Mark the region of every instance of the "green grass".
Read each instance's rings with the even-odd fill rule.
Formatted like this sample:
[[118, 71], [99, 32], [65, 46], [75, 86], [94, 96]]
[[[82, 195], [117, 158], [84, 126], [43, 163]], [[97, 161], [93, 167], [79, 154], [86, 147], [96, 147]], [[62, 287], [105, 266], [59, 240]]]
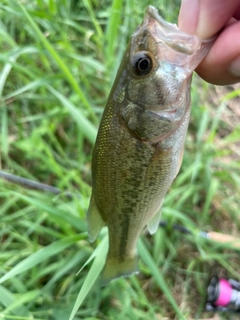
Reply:
[[[240, 95], [237, 91], [226, 96], [212, 116], [209, 105], [209, 86], [195, 80], [192, 87], [192, 116], [181, 170], [165, 200], [163, 211], [163, 219], [168, 221], [170, 228], [160, 229], [152, 237], [144, 233], [138, 245], [140, 275], [111, 282], [108, 286], [101, 288], [98, 278], [107, 252], [105, 229], [96, 244], [89, 244], [87, 235], [86, 216], [91, 190], [91, 154], [101, 114], [127, 42], [131, 34], [142, 19], [144, 10], [151, 1], [122, 0], [107, 1], [85, 0], [81, 1], [53, 0], [20, 1], [3, 0], [0, 5], [0, 151], [0, 168], [5, 171], [69, 191], [76, 195], [73, 199], [25, 189], [0, 179], [0, 318], [21, 320], [114, 319], [138, 320], [145, 319], [193, 319], [211, 318], [209, 314], [203, 313], [208, 278], [215, 272], [221, 275], [239, 279], [239, 253], [230, 246], [208, 241], [199, 236], [198, 230], [213, 230], [228, 234], [239, 235], [240, 179], [240, 164], [229, 147], [240, 139], [240, 126], [230, 131], [220, 118], [228, 100]], [[166, 19], [176, 22], [180, 1], [152, 1]], [[193, 231], [193, 235], [184, 235], [172, 230], [171, 224], [181, 224]], [[230, 319], [228, 315], [221, 318]]]

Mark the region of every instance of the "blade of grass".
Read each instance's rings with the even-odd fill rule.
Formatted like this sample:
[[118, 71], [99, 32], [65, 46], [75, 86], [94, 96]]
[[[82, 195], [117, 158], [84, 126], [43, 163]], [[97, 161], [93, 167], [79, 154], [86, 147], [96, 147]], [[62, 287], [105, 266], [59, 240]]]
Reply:
[[217, 179], [213, 178], [212, 178], [210, 182], [210, 184], [207, 191], [206, 198], [201, 215], [202, 217], [202, 221], [206, 221], [208, 220], [208, 216], [209, 210], [210, 208], [215, 195], [219, 187], [219, 182]]
[[[6, 308], [1, 314], [7, 313], [5, 312], [8, 310], [13, 309], [12, 312], [14, 314], [18, 316], [21, 315], [29, 316], [29, 311], [28, 313], [27, 308], [16, 305], [16, 301], [18, 301], [14, 295], [7, 289], [3, 286], [0, 286], [0, 301]], [[11, 307], [14, 306], [13, 308]]]
[[50, 86], [47, 86], [50, 92], [51, 92], [55, 95], [65, 108], [69, 111], [73, 118], [78, 124], [81, 131], [89, 141], [93, 144], [95, 143], [95, 142], [97, 131], [96, 129], [89, 120], [82, 115], [80, 110], [75, 107], [68, 99], [64, 97], [61, 93]]
[[122, 11], [123, 10], [122, 5], [122, 0], [114, 0], [112, 4], [110, 18], [108, 22], [106, 37], [107, 41], [107, 46], [106, 53], [108, 58], [107, 61], [111, 60], [113, 57], [115, 60], [115, 55], [114, 53], [116, 45], [116, 41], [119, 30], [121, 23], [120, 24]]
[[49, 214], [53, 216], [54, 220], [58, 221], [61, 225], [67, 225], [66, 227], [74, 226], [75, 228], [81, 232], [84, 232], [86, 229], [85, 221], [82, 221], [79, 217], [72, 214], [66, 214], [65, 210], [60, 210], [60, 209], [53, 206], [48, 205], [47, 203], [33, 197], [29, 197], [22, 194], [16, 192], [12, 192], [13, 195], [17, 195], [19, 198], [36, 207], [36, 208], [40, 208], [44, 211], [48, 212]]
[[[7, 43], [8, 43], [9, 46], [14, 47], [16, 46], [16, 43], [8, 32], [7, 28], [2, 22], [1, 20], [0, 23], [0, 33], [2, 43], [3, 41]], [[0, 8], [2, 7], [0, 3]]]
[[71, 73], [69, 69], [63, 60], [56, 51], [51, 44], [43, 34], [35, 22], [24, 7], [18, 2], [19, 7], [20, 7], [24, 14], [26, 18], [36, 33], [37, 36], [44, 46], [48, 51], [61, 70], [62, 70], [68, 81], [72, 87], [76, 92], [79, 96], [84, 105], [90, 113], [93, 118], [95, 118], [95, 116], [89, 103], [85, 95], [79, 86], [77, 82]]
[[[29, 315], [29, 313], [26, 308], [23, 307], [24, 304], [34, 299], [39, 295], [40, 291], [41, 290], [33, 290], [35, 291], [30, 291], [22, 294], [16, 298], [14, 300], [3, 312], [3, 314], [8, 314], [10, 310], [11, 311], [15, 311], [16, 314]], [[17, 308], [17, 313], [16, 311]]]
[[16, 61], [17, 57], [17, 55], [15, 55], [9, 58], [9, 62], [5, 64], [0, 74], [0, 98], [2, 95], [3, 89], [7, 78], [12, 68], [12, 64]]
[[6, 307], [10, 305], [10, 304], [14, 302], [14, 295], [8, 290], [3, 286], [0, 286], [0, 300], [2, 304]]
[[103, 38], [103, 33], [100, 25], [93, 10], [91, 3], [91, 1], [87, 0], [83, 0], [83, 2], [88, 12], [89, 16], [91, 19], [97, 33], [98, 39], [98, 45], [100, 45]]
[[7, 155], [8, 153], [9, 146], [8, 131], [8, 121], [7, 108], [5, 104], [4, 103], [0, 109], [1, 121], [1, 125], [0, 146], [0, 150], [1, 150], [3, 154]]
[[204, 134], [206, 134], [207, 129], [209, 122], [209, 112], [206, 108], [202, 108], [202, 114], [201, 118], [199, 122], [199, 125], [198, 130], [196, 136], [197, 144], [200, 144], [202, 141]]
[[36, 80], [23, 86], [12, 92], [3, 98], [6, 100], [9, 99], [13, 97], [15, 97], [24, 93], [28, 91], [30, 91], [36, 89], [45, 84], [47, 80], [45, 79], [40, 79]]
[[104, 266], [108, 249], [108, 238], [109, 237], [105, 236], [99, 245], [92, 254], [90, 258], [96, 255], [95, 251], [98, 250], [98, 253], [86, 277], [84, 281], [81, 289], [76, 300], [70, 316], [68, 320], [73, 320], [76, 314], [82, 303], [95, 283], [101, 272]]
[[28, 257], [19, 263], [3, 276], [0, 279], [0, 283], [2, 283], [12, 278], [17, 275], [22, 273], [30, 269], [45, 260], [57, 254], [78, 241], [82, 238], [82, 236], [76, 235], [71, 235], [55, 242], [43, 248], [32, 254]]
[[56, 272], [49, 282], [45, 285], [42, 289], [43, 292], [48, 290], [55, 282], [69, 272], [74, 266], [78, 264], [79, 266], [79, 262], [84, 258], [86, 254], [83, 252], [79, 252], [77, 253], [69, 259], [69, 256], [67, 261], [63, 260], [61, 263], [61, 267], [58, 272]]

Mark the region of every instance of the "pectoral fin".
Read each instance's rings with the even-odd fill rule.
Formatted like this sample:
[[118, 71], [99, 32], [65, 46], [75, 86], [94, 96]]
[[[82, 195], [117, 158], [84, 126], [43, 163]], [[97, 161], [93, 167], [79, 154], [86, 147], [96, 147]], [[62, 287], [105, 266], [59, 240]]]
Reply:
[[150, 234], [154, 234], [157, 230], [158, 229], [161, 217], [161, 206], [160, 208], [154, 216], [148, 221], [147, 226], [148, 230]]
[[178, 167], [176, 173], [176, 177], [177, 175], [178, 174], [182, 164], [184, 149], [184, 147], [183, 147], [180, 154], [178, 162]]
[[87, 215], [88, 226], [88, 230], [89, 240], [91, 242], [95, 241], [98, 235], [102, 228], [105, 224], [100, 214], [95, 202], [93, 194], [90, 201], [90, 204]]

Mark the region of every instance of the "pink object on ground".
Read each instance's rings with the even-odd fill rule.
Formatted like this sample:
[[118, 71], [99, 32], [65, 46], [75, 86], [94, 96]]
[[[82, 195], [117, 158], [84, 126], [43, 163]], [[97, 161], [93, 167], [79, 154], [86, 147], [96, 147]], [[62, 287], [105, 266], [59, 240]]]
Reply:
[[216, 302], [215, 303], [216, 306], [223, 306], [223, 307], [229, 304], [231, 300], [232, 287], [231, 286], [228, 281], [224, 279], [220, 279], [219, 282], [219, 296]]

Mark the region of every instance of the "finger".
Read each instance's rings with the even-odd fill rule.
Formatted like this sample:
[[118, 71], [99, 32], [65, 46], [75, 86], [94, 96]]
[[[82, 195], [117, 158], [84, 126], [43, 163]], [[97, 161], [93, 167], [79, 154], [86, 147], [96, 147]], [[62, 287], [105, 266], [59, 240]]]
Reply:
[[240, 20], [240, 2], [233, 16], [235, 18], [238, 20]]
[[179, 29], [188, 33], [195, 34], [202, 39], [207, 39], [211, 37], [221, 30], [221, 29], [237, 11], [239, 12], [239, 0], [227, 0], [229, 1], [221, 0], [182, 0], [181, 8], [179, 15]]
[[220, 85], [225, 85], [240, 82], [240, 22], [236, 21], [228, 25], [222, 32], [216, 40], [208, 54], [202, 62], [198, 67], [196, 71], [205, 81], [215, 84]]

